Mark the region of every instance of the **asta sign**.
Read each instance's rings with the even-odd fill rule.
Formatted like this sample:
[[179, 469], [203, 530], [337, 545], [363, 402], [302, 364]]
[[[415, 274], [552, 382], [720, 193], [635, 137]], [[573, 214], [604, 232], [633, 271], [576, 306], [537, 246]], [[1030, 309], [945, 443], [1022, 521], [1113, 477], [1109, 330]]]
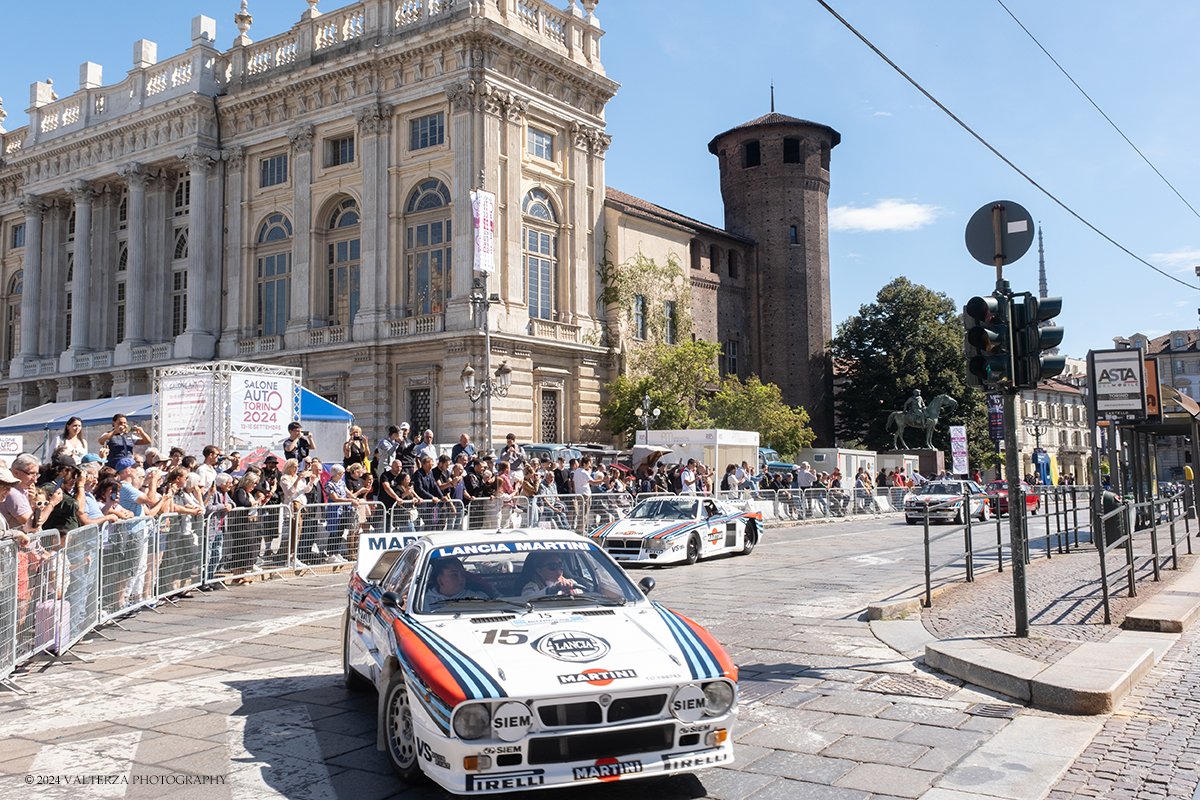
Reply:
[[1141, 349], [1093, 351], [1091, 355], [1092, 363], [1089, 372], [1089, 382], [1095, 401], [1098, 420], [1133, 422], [1144, 420], [1146, 416], [1146, 386]]

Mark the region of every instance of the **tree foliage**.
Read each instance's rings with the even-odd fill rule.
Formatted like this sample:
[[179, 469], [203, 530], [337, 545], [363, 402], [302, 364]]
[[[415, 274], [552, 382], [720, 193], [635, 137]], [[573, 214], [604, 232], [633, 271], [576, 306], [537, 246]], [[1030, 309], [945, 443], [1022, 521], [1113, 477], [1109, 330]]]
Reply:
[[[987, 435], [985, 394], [965, 383], [964, 329], [954, 300], [901, 277], [882, 287], [874, 303], [862, 306], [858, 314], [840, 324], [830, 346], [839, 388], [835, 400], [838, 408], [836, 434], [842, 441], [855, 441], [868, 448], [883, 451], [894, 449], [892, 432], [885, 429], [888, 412], [901, 409], [914, 389], [920, 389], [927, 404], [939, 394], [946, 394], [958, 401], [957, 410], [941, 415], [934, 436], [934, 446], [950, 455], [949, 425], [966, 425], [971, 469], [985, 469], [995, 461], [995, 450]], [[909, 434], [907, 444], [918, 446]]]
[[709, 388], [721, 379], [715, 365], [720, 345], [702, 340], [675, 345], [649, 344], [635, 352], [630, 360], [631, 374], [620, 376], [606, 387], [609, 398], [601, 407], [600, 411], [614, 435], [625, 436], [631, 444], [642, 423], [633, 411], [642, 407], [642, 396], [649, 394], [653, 408], [661, 408], [662, 414], [651, 426], [656, 429], [680, 429], [706, 427], [709, 421], [704, 409]]
[[650, 344], [638, 350], [631, 359], [631, 374], [620, 376], [606, 387], [609, 398], [601, 407], [601, 414], [614, 435], [623, 436], [630, 445], [644, 424], [634, 411], [642, 407], [642, 398], [649, 394], [653, 408], [661, 408], [662, 416], [652, 420], [651, 428], [661, 430], [718, 427], [727, 429], [759, 431], [763, 443], [768, 442], [782, 453], [793, 454], [816, 438], [808, 425], [809, 417], [802, 408], [783, 405], [779, 386], [764, 383], [752, 376], [744, 383], [735, 376], [721, 381], [716, 365], [721, 345], [701, 340], [675, 346]]
[[786, 406], [783, 402], [780, 388], [772, 383], [763, 384], [757, 376], [750, 376], [744, 383], [735, 376], [730, 376], [723, 381], [720, 389], [709, 401], [706, 408], [713, 427], [733, 430], [758, 431], [763, 446], [770, 445], [785, 458], [791, 458], [814, 441], [815, 435], [809, 426], [809, 416], [803, 408]]

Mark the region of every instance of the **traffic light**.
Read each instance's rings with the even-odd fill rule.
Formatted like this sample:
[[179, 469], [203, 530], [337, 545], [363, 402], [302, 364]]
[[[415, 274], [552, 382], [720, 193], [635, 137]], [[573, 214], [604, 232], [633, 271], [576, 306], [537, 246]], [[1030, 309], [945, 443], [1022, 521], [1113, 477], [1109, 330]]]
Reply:
[[1007, 296], [994, 296], [971, 297], [965, 308], [966, 314], [976, 322], [966, 333], [968, 384], [975, 386], [993, 386], [1012, 381], [1012, 364], [1009, 351], [1008, 328], [1010, 300]]
[[1038, 298], [1026, 293], [1023, 303], [1013, 303], [1012, 312], [1015, 382], [1019, 388], [1033, 388], [1043, 380], [1056, 376], [1066, 368], [1065, 356], [1053, 355], [1042, 355], [1044, 351], [1057, 347], [1063, 339], [1064, 329], [1058, 326], [1041, 324], [1059, 315], [1062, 309], [1062, 298]]

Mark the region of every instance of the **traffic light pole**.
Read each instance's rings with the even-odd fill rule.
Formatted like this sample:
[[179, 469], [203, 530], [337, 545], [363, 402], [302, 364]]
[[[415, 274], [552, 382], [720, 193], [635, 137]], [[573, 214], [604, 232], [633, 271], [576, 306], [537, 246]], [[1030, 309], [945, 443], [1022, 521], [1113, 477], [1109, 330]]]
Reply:
[[[1018, 637], [1029, 638], [1029, 625], [1025, 552], [1025, 500], [1020, 495], [1021, 480], [1016, 421], [1016, 399], [1019, 389], [1011, 385], [1003, 389], [1004, 403], [1004, 428], [1010, 537], [1011, 573], [1013, 581], [1015, 633]], [[1004, 295], [1007, 308], [1007, 351], [1010, 359], [1009, 376], [1015, 382], [1016, 375], [1015, 348], [1015, 328], [1013, 316], [1013, 295], [1009, 284], [1003, 277], [1003, 266], [1007, 258], [1005, 253], [1006, 209], [1002, 204], [995, 204], [992, 209], [992, 219], [995, 244], [994, 264], [996, 269], [996, 295]]]

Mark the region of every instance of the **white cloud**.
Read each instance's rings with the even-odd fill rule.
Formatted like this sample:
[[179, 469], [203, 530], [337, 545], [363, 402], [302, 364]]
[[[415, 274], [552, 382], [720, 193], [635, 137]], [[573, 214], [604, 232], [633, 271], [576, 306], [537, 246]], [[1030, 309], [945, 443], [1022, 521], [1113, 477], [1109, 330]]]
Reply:
[[1200, 264], [1200, 249], [1184, 249], [1169, 253], [1162, 253], [1150, 254], [1149, 258], [1151, 262], [1170, 267], [1180, 267], [1179, 272], [1190, 272], [1193, 266]]
[[869, 207], [842, 206], [829, 209], [829, 225], [831, 230], [853, 232], [901, 231], [914, 231], [931, 224], [936, 218], [941, 209], [935, 206], [904, 202], [893, 199], [884, 199]]
[[882, 111], [874, 112], [873, 116], [889, 116], [887, 117], [893, 116], [891, 112]]

